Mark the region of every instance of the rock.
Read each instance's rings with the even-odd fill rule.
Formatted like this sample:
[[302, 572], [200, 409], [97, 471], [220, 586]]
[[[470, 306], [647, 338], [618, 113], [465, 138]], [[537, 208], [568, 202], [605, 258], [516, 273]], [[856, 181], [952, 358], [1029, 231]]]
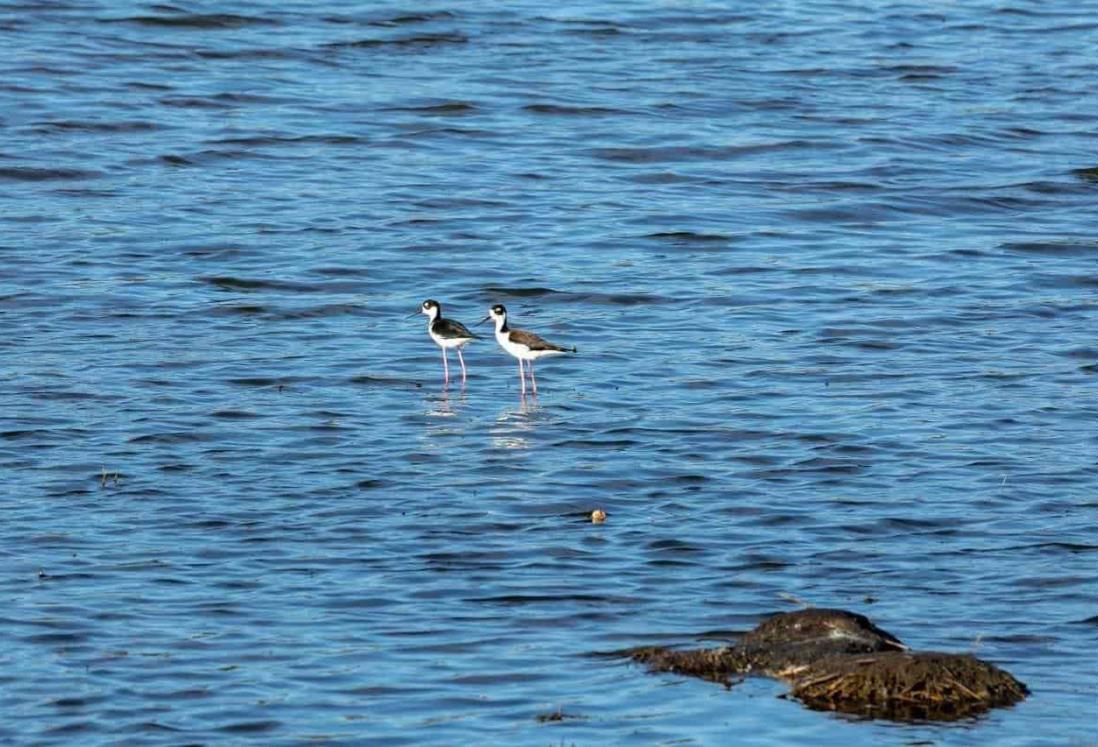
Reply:
[[750, 675], [769, 676], [790, 683], [792, 695], [809, 707], [898, 720], [949, 720], [970, 716], [993, 707], [1012, 705], [1028, 696], [1027, 687], [1003, 670], [970, 655], [933, 652], [911, 652], [898, 638], [874, 625], [867, 617], [843, 610], [813, 608], [775, 615], [744, 635], [737, 645], [701, 650], [679, 651], [657, 646], [632, 649], [623, 653], [653, 670], [693, 676], [731, 686], [734, 680]]
[[784, 679], [792, 684], [791, 695], [812, 708], [838, 711], [899, 720], [950, 720], [972, 716], [994, 707], [1009, 706], [1022, 700], [1029, 694], [1026, 686], [1004, 670], [971, 655], [936, 652], [887, 652], [864, 656], [837, 656], [824, 658], [790, 671]]

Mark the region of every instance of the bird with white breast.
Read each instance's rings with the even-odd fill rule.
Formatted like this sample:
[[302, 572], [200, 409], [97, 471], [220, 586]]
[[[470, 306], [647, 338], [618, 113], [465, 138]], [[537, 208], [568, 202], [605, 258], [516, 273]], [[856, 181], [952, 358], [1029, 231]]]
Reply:
[[534, 361], [539, 358], [578, 352], [575, 347], [567, 348], [547, 341], [537, 335], [527, 331], [509, 327], [506, 307], [500, 304], [491, 306], [488, 316], [480, 322], [491, 320], [495, 323], [495, 338], [504, 351], [518, 359], [522, 395], [526, 392], [524, 361], [528, 362], [529, 373], [533, 394], [537, 394], [537, 385], [534, 373]]
[[462, 355], [462, 347], [473, 340], [482, 339], [481, 337], [473, 333], [463, 324], [455, 320], [443, 318], [441, 314], [441, 305], [433, 299], [427, 299], [421, 303], [420, 312], [428, 316], [428, 332], [433, 341], [442, 348], [444, 367], [444, 384], [449, 382], [447, 350], [451, 348], [456, 349], [462, 372], [462, 384], [466, 382], [466, 369]]

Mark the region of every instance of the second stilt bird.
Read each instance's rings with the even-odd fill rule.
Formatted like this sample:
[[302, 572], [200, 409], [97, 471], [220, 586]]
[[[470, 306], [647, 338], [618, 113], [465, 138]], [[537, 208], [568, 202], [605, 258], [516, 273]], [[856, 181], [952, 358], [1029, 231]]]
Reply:
[[488, 316], [482, 322], [491, 319], [495, 324], [495, 336], [502, 349], [519, 360], [521, 391], [525, 395], [526, 386], [523, 361], [529, 361], [529, 373], [533, 393], [537, 395], [537, 386], [534, 374], [534, 360], [541, 357], [577, 352], [575, 347], [567, 348], [551, 343], [528, 331], [509, 328], [507, 321], [507, 311], [503, 305], [497, 304], [490, 308]]

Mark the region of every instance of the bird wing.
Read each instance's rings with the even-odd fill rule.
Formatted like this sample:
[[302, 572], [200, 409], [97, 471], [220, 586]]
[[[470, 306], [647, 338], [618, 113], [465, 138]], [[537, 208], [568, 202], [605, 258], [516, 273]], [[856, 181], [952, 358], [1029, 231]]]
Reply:
[[548, 351], [570, 352], [569, 349], [553, 344], [534, 334], [523, 330], [514, 329], [510, 331], [510, 340], [515, 343], [523, 345], [533, 351]]
[[459, 322], [449, 319], [439, 319], [434, 326], [435, 333], [445, 338], [460, 338], [483, 339], [469, 330], [466, 326]]

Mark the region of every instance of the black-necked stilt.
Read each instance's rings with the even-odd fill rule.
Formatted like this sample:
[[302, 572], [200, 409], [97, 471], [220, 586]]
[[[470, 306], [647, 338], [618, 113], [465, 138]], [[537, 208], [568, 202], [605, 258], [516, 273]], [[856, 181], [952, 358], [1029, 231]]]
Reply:
[[466, 381], [466, 370], [462, 355], [461, 348], [473, 340], [482, 339], [459, 322], [451, 319], [446, 319], [441, 316], [441, 308], [439, 303], [431, 298], [421, 303], [420, 312], [428, 316], [428, 332], [430, 336], [442, 349], [444, 368], [444, 381], [448, 382], [449, 378], [447, 354], [447, 349], [452, 348], [456, 349], [462, 371], [462, 383]]
[[519, 360], [521, 390], [524, 395], [526, 388], [523, 361], [529, 361], [529, 372], [534, 395], [538, 393], [532, 362], [539, 357], [577, 352], [575, 347], [567, 348], [551, 343], [532, 333], [522, 330], [509, 328], [507, 322], [507, 311], [503, 305], [497, 304], [490, 308], [489, 314], [482, 322], [491, 319], [495, 324], [495, 336], [501, 347], [508, 353]]

